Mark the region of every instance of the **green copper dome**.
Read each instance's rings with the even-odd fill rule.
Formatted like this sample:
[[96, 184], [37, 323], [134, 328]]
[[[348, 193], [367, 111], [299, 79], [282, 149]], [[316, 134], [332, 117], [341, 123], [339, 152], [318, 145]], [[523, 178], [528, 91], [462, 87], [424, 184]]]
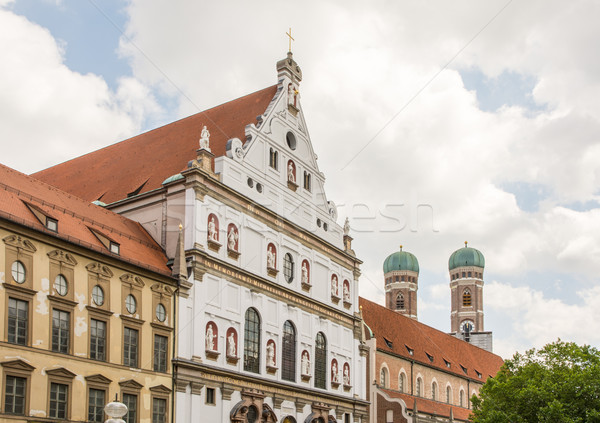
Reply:
[[412, 254], [408, 252], [402, 251], [402, 247], [400, 247], [400, 251], [394, 253], [388, 256], [384, 262], [383, 267], [384, 274], [393, 271], [398, 271], [405, 270], [410, 271], [419, 272], [419, 266], [417, 258]]
[[450, 256], [448, 265], [450, 271], [456, 268], [464, 266], [475, 266], [483, 268], [485, 267], [485, 260], [483, 254], [478, 250], [473, 248], [467, 247], [467, 243], [465, 241], [465, 247], [457, 250]]

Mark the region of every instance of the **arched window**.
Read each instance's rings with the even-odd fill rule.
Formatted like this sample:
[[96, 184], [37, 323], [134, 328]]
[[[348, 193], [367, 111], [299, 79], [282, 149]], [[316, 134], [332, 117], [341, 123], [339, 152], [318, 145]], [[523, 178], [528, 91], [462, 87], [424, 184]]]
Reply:
[[437, 400], [437, 384], [434, 380], [434, 382], [432, 382], [431, 391], [432, 389], [431, 396], [433, 401]]
[[405, 309], [405, 305], [404, 298], [402, 294], [403, 293], [399, 293], [396, 298], [396, 309], [399, 310], [403, 310]]
[[399, 376], [398, 385], [398, 389], [400, 392], [404, 392], [405, 391], [406, 377], [404, 373], [400, 373]]
[[464, 307], [468, 307], [472, 305], [472, 300], [470, 291], [467, 287], [463, 292], [462, 300], [463, 304]]
[[315, 387], [319, 388], [326, 389], [327, 360], [327, 342], [325, 337], [323, 333], [319, 332], [316, 337], [315, 348]]
[[290, 381], [295, 381], [296, 357], [296, 331], [293, 325], [290, 321], [285, 321], [283, 329], [282, 361], [282, 379]]
[[419, 377], [418, 376], [416, 383], [416, 396], [422, 396], [422, 379]]
[[244, 370], [256, 373], [260, 373], [260, 337], [261, 329], [260, 318], [257, 311], [253, 308], [249, 308], [246, 312], [245, 316], [244, 347]]
[[459, 404], [462, 408], [464, 405], [464, 392], [461, 388], [459, 395]]
[[247, 416], [246, 414], [246, 419], [248, 423], [254, 423], [257, 421], [258, 417], [258, 410], [256, 406], [255, 405], [251, 405], [248, 409]]
[[274, 169], [278, 169], [278, 152], [272, 148], [270, 148], [269, 163], [270, 167], [271, 167]]
[[451, 400], [452, 396], [451, 387], [449, 386], [447, 386], [446, 391], [446, 403], [451, 404]]
[[380, 384], [383, 388], [387, 388], [388, 387], [388, 383], [387, 370], [385, 367], [382, 367], [380, 373]]

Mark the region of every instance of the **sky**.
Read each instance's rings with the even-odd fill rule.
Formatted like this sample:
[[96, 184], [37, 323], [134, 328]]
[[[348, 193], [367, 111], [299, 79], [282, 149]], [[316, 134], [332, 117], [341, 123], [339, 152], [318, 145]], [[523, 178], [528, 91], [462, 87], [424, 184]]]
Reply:
[[493, 331], [495, 352], [508, 359], [514, 353], [560, 339], [600, 347], [600, 54], [600, 3], [595, 1], [516, 0], [399, 2], [309, 1], [216, 2], [113, 0], [0, 0], [0, 162], [25, 173], [34, 172], [277, 83], [275, 65], [288, 51], [287, 31], [292, 28], [294, 58], [302, 68], [301, 103], [321, 171], [325, 174], [328, 199], [337, 203], [340, 224], [349, 217], [355, 253], [363, 261], [359, 295], [383, 304], [383, 260], [402, 246], [418, 258], [420, 266], [418, 301], [419, 320], [446, 332], [450, 330], [449, 256], [466, 241], [485, 255], [484, 292], [485, 330]]

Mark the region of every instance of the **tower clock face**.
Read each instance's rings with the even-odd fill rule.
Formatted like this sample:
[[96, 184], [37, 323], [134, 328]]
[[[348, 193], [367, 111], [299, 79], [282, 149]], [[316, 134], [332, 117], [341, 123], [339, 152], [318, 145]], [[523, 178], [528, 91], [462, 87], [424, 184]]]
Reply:
[[468, 320], [466, 321], [464, 321], [461, 325], [461, 331], [467, 333], [469, 333], [473, 331], [474, 327], [473, 322], [472, 322]]

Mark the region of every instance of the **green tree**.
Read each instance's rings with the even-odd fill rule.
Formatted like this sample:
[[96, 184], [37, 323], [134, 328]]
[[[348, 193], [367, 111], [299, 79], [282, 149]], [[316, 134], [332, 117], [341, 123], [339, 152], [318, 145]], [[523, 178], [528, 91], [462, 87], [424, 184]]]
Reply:
[[523, 354], [516, 353], [512, 359], [506, 360], [496, 377], [488, 379], [480, 390], [479, 395], [472, 398], [473, 410], [471, 418], [474, 423], [585, 423], [600, 422], [600, 352], [591, 346], [579, 346], [575, 343], [563, 342], [559, 340], [538, 350], [532, 349]]

